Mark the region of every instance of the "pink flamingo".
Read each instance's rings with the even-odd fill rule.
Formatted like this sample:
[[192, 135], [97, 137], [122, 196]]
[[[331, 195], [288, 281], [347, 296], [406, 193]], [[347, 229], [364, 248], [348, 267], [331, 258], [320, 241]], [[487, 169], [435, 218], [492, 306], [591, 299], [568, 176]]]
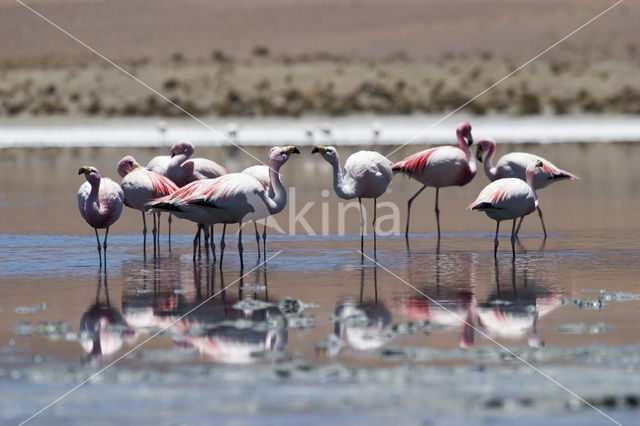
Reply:
[[[228, 173], [226, 169], [217, 163], [208, 159], [200, 158], [190, 159], [195, 151], [194, 144], [184, 141], [173, 144], [170, 150], [170, 156], [156, 156], [147, 164], [146, 168], [151, 171], [161, 174], [169, 178], [177, 185], [181, 187], [196, 180], [216, 178]], [[205, 229], [199, 223], [196, 238], [199, 243], [200, 231], [204, 230], [205, 234], [205, 242], [208, 241], [208, 229]], [[171, 215], [169, 215], [169, 241], [171, 234]]]
[[393, 177], [392, 164], [386, 157], [374, 151], [359, 151], [348, 157], [345, 163], [344, 172], [341, 168], [339, 156], [335, 147], [318, 145], [313, 149], [312, 153], [320, 153], [324, 160], [328, 162], [333, 168], [333, 183], [335, 192], [339, 197], [347, 200], [357, 198], [359, 203], [361, 219], [361, 242], [360, 249], [363, 254], [364, 238], [364, 219], [362, 207], [362, 198], [374, 198], [374, 206], [373, 232], [374, 240], [374, 255], [376, 251], [376, 230], [377, 198], [384, 194]]
[[440, 188], [451, 186], [463, 186], [470, 182], [476, 174], [476, 163], [469, 148], [473, 142], [470, 123], [465, 121], [459, 124], [456, 130], [459, 148], [452, 146], [443, 146], [429, 149], [416, 153], [393, 165], [392, 168], [395, 173], [402, 173], [422, 183], [423, 187], [408, 200], [408, 207], [405, 237], [408, 240], [411, 205], [415, 198], [427, 187], [436, 187], [435, 212], [437, 222], [438, 240], [441, 234], [440, 230], [438, 201]]
[[[132, 156], [124, 156], [118, 164], [117, 171], [123, 179], [121, 185], [124, 196], [124, 204], [128, 207], [141, 211], [143, 222], [143, 231], [144, 247], [146, 251], [146, 240], [147, 230], [145, 214], [145, 208], [146, 204], [153, 199], [168, 195], [179, 189], [178, 186], [166, 177], [160, 174], [146, 170], [139, 165]], [[154, 222], [152, 232], [154, 240], [154, 250], [159, 241], [159, 231], [156, 226], [155, 214], [153, 218]], [[158, 219], [158, 227], [159, 229], [159, 217]]]
[[503, 178], [490, 183], [480, 193], [475, 201], [468, 206], [467, 210], [476, 210], [483, 211], [492, 219], [496, 221], [496, 232], [494, 242], [494, 258], [497, 258], [498, 236], [500, 221], [505, 220], [513, 220], [511, 239], [513, 257], [515, 258], [515, 237], [516, 219], [529, 214], [538, 207], [538, 201], [535, 190], [534, 181], [537, 175], [543, 172], [544, 167], [542, 161], [538, 160], [529, 165], [526, 170], [526, 182], [517, 178]]
[[[579, 179], [576, 175], [560, 169], [547, 160], [529, 153], [519, 152], [510, 153], [505, 155], [498, 160], [494, 167], [493, 160], [496, 145], [495, 141], [489, 138], [481, 138], [477, 143], [477, 148], [476, 157], [482, 164], [484, 152], [487, 152], [484, 164], [485, 173], [490, 180], [494, 181], [498, 179], [511, 177], [526, 180], [525, 174], [527, 166], [538, 159], [540, 159], [544, 165], [542, 171], [536, 175], [534, 182], [534, 186], [536, 190], [541, 189], [557, 181], [568, 179], [573, 180]], [[537, 210], [540, 218], [545, 238], [547, 237], [547, 233], [540, 207], [538, 206]], [[516, 229], [516, 236], [520, 229], [523, 219], [522, 217]]]
[[147, 208], [156, 211], [169, 211], [181, 218], [208, 225], [223, 223], [224, 227], [220, 245], [221, 249], [220, 268], [221, 268], [225, 245], [224, 240], [227, 223], [239, 223], [238, 251], [240, 256], [241, 268], [243, 268], [242, 223], [248, 220], [257, 220], [279, 212], [286, 206], [286, 192], [280, 180], [279, 169], [289, 158], [291, 154], [300, 152], [293, 146], [286, 147], [272, 147], [269, 156], [269, 168], [270, 177], [269, 190], [266, 190], [258, 180], [244, 173], [234, 173], [225, 175], [215, 179], [206, 179], [193, 182], [181, 188], [172, 194], [155, 200], [147, 204]]
[[[104, 248], [104, 262], [106, 268], [106, 261], [107, 239], [109, 228], [119, 218], [122, 211], [124, 200], [123, 192], [120, 186], [115, 182], [108, 178], [101, 178], [99, 171], [94, 167], [86, 166], [79, 169], [78, 174], [84, 174], [87, 181], [80, 186], [77, 195], [80, 214], [89, 225], [94, 228], [97, 241], [97, 245], [100, 263], [100, 267], [102, 267], [102, 248]], [[101, 248], [100, 240], [98, 234], [98, 229], [106, 229], [104, 240]]]
[[216, 162], [202, 158], [191, 158], [195, 151], [194, 145], [189, 142], [178, 142], [172, 146], [170, 153], [171, 159], [167, 167], [165, 175], [173, 181], [180, 187], [197, 180], [208, 179], [212, 179], [227, 174], [227, 170]]

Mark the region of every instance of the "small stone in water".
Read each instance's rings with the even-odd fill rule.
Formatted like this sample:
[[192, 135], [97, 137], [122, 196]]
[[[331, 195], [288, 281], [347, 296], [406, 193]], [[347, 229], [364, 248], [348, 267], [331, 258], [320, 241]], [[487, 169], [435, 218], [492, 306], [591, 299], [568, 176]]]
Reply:
[[237, 310], [248, 311], [262, 310], [275, 305], [271, 303], [265, 302], [260, 300], [252, 299], [244, 299], [238, 302], [233, 305], [233, 308]]

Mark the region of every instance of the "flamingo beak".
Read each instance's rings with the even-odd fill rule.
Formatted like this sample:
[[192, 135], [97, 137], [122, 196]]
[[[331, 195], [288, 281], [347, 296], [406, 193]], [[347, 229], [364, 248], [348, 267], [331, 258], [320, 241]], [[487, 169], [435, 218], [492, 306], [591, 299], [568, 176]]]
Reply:
[[470, 132], [467, 138], [467, 142], [468, 146], [471, 146], [473, 143], [473, 139], [471, 134]]
[[536, 167], [540, 168], [543, 167], [543, 162], [542, 164], [541, 160], [538, 159], [536, 162]]
[[312, 150], [312, 154], [316, 153], [320, 152], [318, 153], [324, 154], [326, 151], [326, 147], [322, 146], [317, 146]]
[[139, 163], [135, 162], [134, 162], [132, 166], [134, 170], [135, 169], [140, 168], [140, 167]]
[[300, 154], [300, 151], [294, 146], [288, 146], [284, 148], [284, 152], [289, 155], [296, 153], [296, 154]]
[[483, 152], [481, 147], [479, 145], [477, 148], [476, 154], [476, 158], [481, 164], [483, 161]]
[[85, 174], [89, 173], [89, 168], [87, 167], [83, 167], [78, 170], [78, 175]]

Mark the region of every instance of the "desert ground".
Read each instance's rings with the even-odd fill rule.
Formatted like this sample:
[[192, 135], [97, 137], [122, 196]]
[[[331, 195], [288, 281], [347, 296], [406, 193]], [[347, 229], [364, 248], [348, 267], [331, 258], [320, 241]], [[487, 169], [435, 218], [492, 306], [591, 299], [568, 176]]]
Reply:
[[[188, 111], [199, 116], [296, 116], [308, 114], [340, 115], [354, 113], [400, 114], [445, 112], [459, 107], [615, 3], [597, 0], [579, 1], [425, 1], [294, 1], [136, 1], [42, 0], [23, 3]], [[16, 1], [0, 0], [0, 119], [41, 116], [179, 116], [185, 114]], [[637, 78], [640, 44], [636, 29], [640, 11], [631, 1], [625, 1], [564, 41], [464, 108], [468, 113], [517, 115], [594, 113], [633, 114], [640, 112], [640, 82]]]

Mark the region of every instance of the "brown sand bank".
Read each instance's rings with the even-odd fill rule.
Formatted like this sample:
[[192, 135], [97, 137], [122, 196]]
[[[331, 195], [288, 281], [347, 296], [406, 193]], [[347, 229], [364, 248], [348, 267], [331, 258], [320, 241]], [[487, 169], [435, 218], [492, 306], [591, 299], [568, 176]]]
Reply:
[[[42, 0], [28, 4], [187, 110], [199, 115], [273, 115], [440, 112], [458, 107], [614, 3], [602, 1], [408, 1], [237, 1], [213, 2]], [[183, 115], [182, 113], [14, 1], [0, 0], [0, 116], [72, 115], [91, 116]], [[637, 53], [640, 49], [635, 28], [640, 12], [626, 1], [468, 106], [468, 112], [512, 114], [599, 112], [630, 114], [640, 112], [640, 83], [636, 77], [640, 64]]]

